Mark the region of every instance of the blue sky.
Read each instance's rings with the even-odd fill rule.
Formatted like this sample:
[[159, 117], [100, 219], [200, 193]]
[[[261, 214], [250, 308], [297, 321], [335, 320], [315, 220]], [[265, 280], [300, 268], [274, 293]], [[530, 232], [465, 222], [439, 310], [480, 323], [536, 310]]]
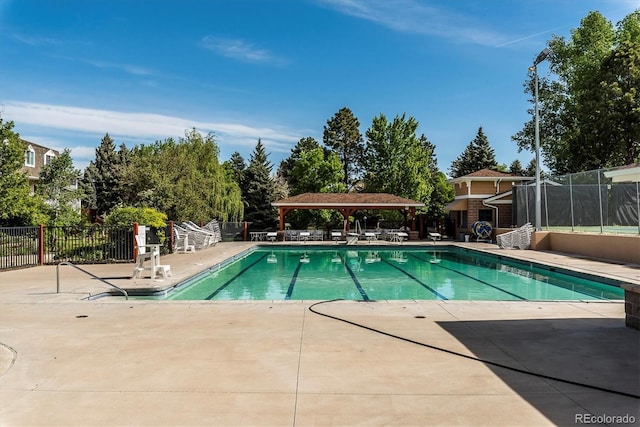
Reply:
[[[186, 128], [215, 133], [221, 162], [237, 150], [247, 160], [260, 137], [276, 167], [301, 137], [311, 136], [322, 142], [323, 125], [342, 107], [349, 107], [360, 121], [363, 136], [375, 116], [384, 113], [389, 120], [404, 113], [419, 120], [418, 136], [423, 133], [435, 145], [439, 168], [445, 172], [483, 126], [499, 163], [509, 164], [517, 158], [525, 165], [534, 157], [530, 152], [519, 153], [510, 138], [527, 122], [529, 104], [523, 90], [528, 67], [554, 33], [567, 37], [590, 10], [597, 10], [614, 23], [640, 6], [640, 0], [439, 0], [57, 0], [0, 0], [0, 111], [4, 120], [12, 120], [23, 139], [58, 149], [70, 148], [75, 166], [82, 169], [95, 157], [95, 149], [107, 131], [118, 144], [134, 145], [183, 136]], [[542, 64], [538, 69], [543, 76], [548, 69]]]

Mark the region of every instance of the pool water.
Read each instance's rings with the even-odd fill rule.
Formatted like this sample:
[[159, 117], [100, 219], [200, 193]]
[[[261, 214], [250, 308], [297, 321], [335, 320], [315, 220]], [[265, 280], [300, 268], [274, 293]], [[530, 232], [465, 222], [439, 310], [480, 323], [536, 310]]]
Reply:
[[624, 299], [624, 292], [620, 287], [598, 281], [593, 277], [581, 277], [526, 263], [510, 260], [460, 248], [449, 247], [427, 248], [399, 248], [377, 247], [365, 248], [296, 246], [273, 249], [261, 247], [223, 266], [215, 267], [179, 286], [161, 299], [175, 300], [318, 300], [337, 299], [360, 300], [616, 300]]

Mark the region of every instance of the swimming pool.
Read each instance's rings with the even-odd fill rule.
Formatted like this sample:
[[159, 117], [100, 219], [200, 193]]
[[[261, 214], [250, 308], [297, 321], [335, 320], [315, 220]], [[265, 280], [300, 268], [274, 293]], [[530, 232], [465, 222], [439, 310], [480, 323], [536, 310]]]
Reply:
[[555, 270], [544, 266], [516, 261], [457, 247], [418, 248], [297, 246], [279, 248], [258, 247], [230, 261], [212, 268], [177, 286], [169, 292], [153, 299], [182, 300], [314, 300], [337, 299], [360, 300], [542, 300], [624, 300], [624, 291], [612, 281]]

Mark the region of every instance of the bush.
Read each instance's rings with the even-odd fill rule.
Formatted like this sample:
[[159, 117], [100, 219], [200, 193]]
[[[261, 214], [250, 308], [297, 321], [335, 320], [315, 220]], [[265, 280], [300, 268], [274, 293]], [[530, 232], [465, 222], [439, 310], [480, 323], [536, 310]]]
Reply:
[[119, 207], [113, 210], [105, 219], [105, 224], [110, 225], [128, 226], [136, 222], [140, 224], [154, 228], [162, 228], [166, 227], [167, 215], [152, 208]]

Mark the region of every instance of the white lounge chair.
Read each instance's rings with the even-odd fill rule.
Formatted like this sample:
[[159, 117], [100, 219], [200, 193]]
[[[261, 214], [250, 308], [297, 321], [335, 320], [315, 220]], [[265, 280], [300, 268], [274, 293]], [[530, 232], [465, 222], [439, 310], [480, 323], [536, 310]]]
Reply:
[[180, 223], [182, 227], [190, 232], [190, 236], [193, 238], [193, 242], [198, 249], [204, 249], [215, 245], [217, 241], [215, 233], [197, 226], [191, 222], [187, 221]]
[[274, 242], [278, 239], [277, 238], [278, 233], [276, 232], [267, 232], [266, 237], [267, 240], [273, 243]]
[[533, 231], [533, 225], [527, 222], [525, 225], [515, 230], [501, 234], [496, 237], [496, 241], [499, 247], [503, 249], [513, 249], [517, 248], [522, 250], [529, 249], [531, 240], [531, 234]]
[[299, 240], [306, 242], [310, 239], [311, 235], [312, 234], [308, 231], [300, 231], [298, 237], [299, 235]]
[[428, 232], [429, 236], [433, 241], [434, 245], [435, 244], [437, 240], [441, 240], [442, 238], [441, 234], [437, 232]]
[[215, 218], [203, 226], [202, 228], [209, 231], [213, 232], [215, 236], [217, 242], [221, 242], [222, 240], [221, 230], [218, 222]]
[[181, 252], [186, 253], [191, 252], [195, 252], [196, 249], [194, 244], [189, 243], [189, 233], [186, 231], [182, 231], [178, 228], [174, 227], [174, 247], [177, 252]]
[[371, 244], [372, 241], [377, 241], [377, 234], [374, 232], [365, 232], [364, 235], [365, 239]]

